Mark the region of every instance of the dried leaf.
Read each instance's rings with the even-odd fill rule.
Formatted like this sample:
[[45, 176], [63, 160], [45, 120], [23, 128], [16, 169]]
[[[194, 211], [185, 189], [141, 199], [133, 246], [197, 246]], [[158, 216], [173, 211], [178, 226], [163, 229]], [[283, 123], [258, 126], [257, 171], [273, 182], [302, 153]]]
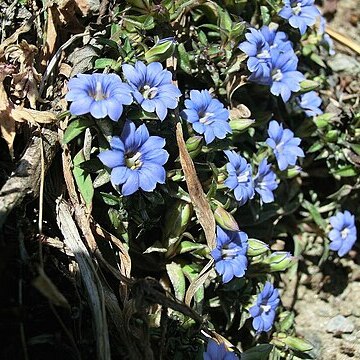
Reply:
[[180, 162], [183, 169], [190, 197], [192, 202], [198, 219], [204, 231], [208, 246], [211, 249], [215, 248], [216, 244], [215, 233], [215, 220], [208, 201], [204, 193], [200, 182], [197, 176], [194, 164], [188, 153], [183, 136], [181, 125], [179, 122], [176, 128], [176, 135], [179, 151]]
[[5, 77], [12, 74], [16, 69], [12, 66], [4, 64], [0, 64], [0, 131], [1, 135], [7, 143], [10, 153], [12, 154], [13, 142], [15, 137], [16, 131], [16, 127], [14, 119], [10, 117], [10, 111], [13, 107], [13, 105], [10, 100], [9, 100], [3, 84]]
[[51, 112], [47, 111], [40, 111], [21, 107], [17, 107], [13, 109], [12, 109], [10, 113], [10, 115], [13, 119], [14, 121], [21, 122], [27, 122], [33, 125], [40, 124], [46, 124], [55, 122], [57, 120], [56, 115]]
[[41, 76], [34, 67], [35, 57], [38, 51], [36, 46], [29, 44], [23, 39], [19, 45], [12, 45], [6, 48], [5, 52], [5, 56], [19, 63], [19, 72], [13, 75], [12, 83], [14, 88], [14, 95], [19, 98], [23, 98], [27, 97], [30, 103], [31, 108], [36, 109], [36, 101], [40, 98], [38, 90], [38, 85], [41, 80]]

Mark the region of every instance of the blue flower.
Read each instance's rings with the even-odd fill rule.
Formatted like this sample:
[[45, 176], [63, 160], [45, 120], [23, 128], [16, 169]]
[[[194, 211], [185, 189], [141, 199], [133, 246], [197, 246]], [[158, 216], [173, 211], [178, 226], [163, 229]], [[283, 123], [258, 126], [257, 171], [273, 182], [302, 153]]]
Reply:
[[270, 331], [273, 325], [275, 317], [275, 312], [277, 307], [279, 303], [279, 297], [278, 290], [274, 288], [270, 282], [266, 282], [263, 290], [259, 293], [256, 301], [256, 305], [252, 306], [249, 310], [250, 313], [253, 318], [252, 324], [257, 333], [264, 331], [266, 332]]
[[157, 183], [165, 184], [165, 178], [166, 174], [163, 165], [167, 162], [169, 155], [167, 151], [163, 149], [165, 142], [163, 138], [156, 136], [150, 136], [145, 124], [141, 125], [136, 129], [135, 125], [130, 121], [126, 121], [122, 133], [120, 137], [114, 136], [110, 142], [111, 150], [102, 151], [98, 156], [104, 165], [112, 169], [111, 174], [111, 180], [114, 185], [122, 185], [121, 193], [126, 196], [131, 195], [139, 189], [149, 192], [154, 190]]
[[298, 146], [302, 140], [300, 138], [294, 137], [294, 133], [288, 129], [283, 129], [283, 126], [273, 119], [269, 124], [268, 133], [269, 137], [266, 142], [273, 150], [275, 156], [280, 170], [282, 171], [288, 168], [289, 165], [294, 166], [298, 157], [304, 157], [304, 153], [302, 149]]
[[314, 0], [283, 0], [284, 6], [280, 11], [279, 14], [281, 17], [288, 20], [290, 25], [294, 28], [298, 28], [302, 36], [306, 31], [308, 26], [312, 26], [316, 21], [316, 17], [321, 14], [314, 4]]
[[127, 64], [122, 65], [123, 72], [128, 82], [133, 90], [133, 96], [145, 111], [150, 112], [155, 112], [162, 122], [167, 116], [168, 109], [175, 109], [178, 104], [178, 99], [181, 95], [180, 91], [176, 86], [172, 84], [172, 75], [170, 71], [163, 69], [161, 63], [157, 62], [153, 62], [146, 66], [143, 62], [137, 61], [134, 66]]
[[207, 347], [206, 352], [204, 352], [203, 357], [204, 360], [234, 360], [238, 359], [238, 358], [234, 352], [228, 351], [223, 343], [219, 344], [215, 341], [213, 339], [209, 339]]
[[123, 83], [118, 75], [114, 74], [78, 74], [77, 76], [69, 80], [68, 85], [69, 92], [65, 96], [66, 100], [71, 101], [70, 112], [73, 115], [82, 115], [90, 112], [92, 116], [98, 119], [108, 116], [114, 121], [118, 121], [123, 111], [123, 105], [130, 105], [133, 101], [131, 93], [132, 91], [129, 85]]
[[271, 61], [270, 46], [264, 37], [261, 31], [255, 29], [249, 28], [250, 32], [245, 35], [247, 41], [243, 42], [238, 47], [249, 56], [247, 63], [248, 69], [252, 73], [248, 80], [256, 78], [264, 78], [269, 79], [271, 71]]
[[219, 100], [212, 98], [208, 90], [197, 91], [199, 90], [190, 90], [190, 100], [185, 100], [186, 109], [182, 111], [181, 116], [189, 122], [197, 133], [204, 134], [206, 144], [211, 143], [215, 138], [224, 139], [227, 133], [231, 133], [232, 131], [228, 122], [229, 116], [229, 112]]
[[239, 231], [238, 232], [223, 230], [221, 227], [217, 226], [217, 241], [216, 248], [212, 250], [211, 254], [215, 261], [215, 269], [222, 277], [223, 283], [226, 283], [232, 280], [234, 276], [237, 277], [243, 277], [248, 263], [246, 255], [248, 245], [247, 241], [248, 237], [246, 233]]
[[304, 94], [300, 96], [299, 101], [299, 106], [304, 110], [307, 117], [310, 117], [322, 114], [324, 112], [319, 108], [322, 103], [321, 99], [315, 91], [311, 91], [309, 92]]
[[268, 164], [265, 157], [260, 163], [258, 168], [258, 172], [254, 179], [255, 190], [260, 196], [263, 203], [269, 203], [274, 201], [274, 197], [273, 192], [278, 186], [275, 173], [271, 169], [271, 164]]
[[271, 52], [272, 70], [271, 74], [272, 82], [270, 90], [272, 94], [277, 96], [281, 95], [284, 102], [288, 101], [291, 95], [291, 92], [296, 92], [300, 90], [300, 82], [304, 80], [304, 76], [301, 72], [297, 71], [298, 58], [293, 51], [283, 52], [277, 49], [273, 49]]
[[355, 225], [355, 217], [349, 211], [345, 210], [344, 213], [339, 212], [334, 216], [330, 217], [329, 221], [333, 228], [329, 234], [329, 238], [331, 241], [330, 246], [330, 250], [337, 251], [339, 256], [343, 256], [350, 251], [357, 239], [357, 231]]
[[281, 31], [277, 31], [277, 29], [273, 27], [263, 26], [260, 30], [264, 38], [269, 45], [271, 50], [272, 49], [277, 49], [282, 52], [293, 51], [293, 47], [291, 42], [288, 39], [288, 37], [286, 33]]
[[241, 205], [245, 204], [248, 200], [253, 198], [255, 193], [253, 181], [252, 176], [252, 169], [251, 165], [247, 163], [245, 159], [234, 151], [226, 150], [225, 153], [229, 160], [230, 161], [226, 165], [228, 176], [224, 183], [229, 189], [234, 190], [234, 194], [236, 199], [239, 203]]

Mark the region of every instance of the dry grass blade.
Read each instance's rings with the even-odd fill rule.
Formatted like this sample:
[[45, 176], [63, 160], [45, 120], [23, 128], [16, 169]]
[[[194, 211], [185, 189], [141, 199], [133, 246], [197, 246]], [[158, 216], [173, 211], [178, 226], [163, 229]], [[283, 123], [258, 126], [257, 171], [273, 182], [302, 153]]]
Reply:
[[72, 218], [69, 206], [65, 201], [57, 201], [57, 223], [64, 237], [64, 241], [74, 254], [76, 260], [79, 265], [80, 270], [80, 274], [87, 292], [94, 321], [94, 330], [97, 342], [97, 359], [102, 360], [110, 360], [111, 358], [108, 329], [106, 317], [105, 304], [104, 295], [100, 280], [95, 269], [89, 253], [86, 247], [83, 243], [75, 223]]
[[180, 161], [185, 177], [188, 189], [188, 191], [198, 219], [204, 231], [208, 246], [211, 250], [216, 246], [215, 231], [216, 226], [214, 216], [212, 212], [208, 201], [204, 193], [200, 182], [197, 176], [194, 164], [187, 151], [181, 127], [181, 123], [177, 123], [176, 132], [176, 136], [179, 149]]
[[327, 26], [326, 29], [326, 33], [335, 40], [346, 46], [357, 53], [359, 56], [360, 54], [360, 45], [356, 42], [350, 39], [344, 35], [331, 28]]

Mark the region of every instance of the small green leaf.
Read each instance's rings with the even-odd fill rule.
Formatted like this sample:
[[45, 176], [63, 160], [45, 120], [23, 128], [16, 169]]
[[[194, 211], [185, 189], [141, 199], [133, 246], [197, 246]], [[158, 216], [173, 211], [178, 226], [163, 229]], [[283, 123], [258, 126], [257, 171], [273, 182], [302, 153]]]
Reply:
[[296, 337], [290, 336], [286, 336], [285, 338], [281, 338], [281, 341], [287, 345], [291, 349], [305, 352], [306, 351], [310, 351], [313, 347], [308, 341]]
[[89, 118], [81, 117], [83, 118], [76, 119], [71, 122], [70, 123], [66, 129], [64, 135], [63, 139], [63, 143], [66, 144], [68, 143], [79, 135], [88, 128], [95, 125], [95, 123], [93, 119]]
[[267, 344], [261, 344], [259, 345], [251, 348], [247, 350], [241, 354], [241, 360], [267, 360], [270, 353], [273, 348], [273, 345]]
[[183, 301], [185, 296], [186, 287], [185, 282], [185, 278], [184, 274], [180, 265], [174, 262], [171, 263], [166, 265], [167, 272], [173, 287], [176, 299]]
[[317, 207], [306, 200], [303, 200], [302, 206], [307, 210], [308, 210], [312, 218], [318, 226], [324, 230], [325, 230], [327, 225], [325, 220], [324, 220], [319, 212]]
[[94, 193], [94, 190], [90, 174], [88, 173], [79, 166], [81, 163], [85, 161], [84, 155], [82, 150], [80, 150], [73, 160], [74, 165], [73, 172], [74, 177], [80, 193], [82, 196], [88, 208], [91, 205]]
[[315, 81], [311, 80], [305, 80], [300, 83], [301, 90], [299, 91], [304, 92], [308, 92], [317, 89], [319, 87], [319, 83]]
[[107, 67], [108, 67], [116, 71], [120, 70], [121, 66], [122, 65], [118, 62], [112, 59], [108, 58], [100, 58], [95, 61], [95, 63], [94, 67], [97, 69], [104, 69]]
[[179, 59], [178, 57], [180, 67], [185, 73], [190, 74], [192, 73], [192, 71], [189, 56], [187, 52], [183, 43], [179, 43], [177, 47], [178, 51]]
[[260, 6], [261, 16], [263, 21], [263, 25], [268, 25], [270, 22], [271, 18], [269, 10], [270, 9], [266, 6]]
[[347, 165], [340, 168], [333, 172], [333, 174], [338, 175], [342, 177], [347, 177], [356, 176], [358, 175], [358, 171], [351, 165]]

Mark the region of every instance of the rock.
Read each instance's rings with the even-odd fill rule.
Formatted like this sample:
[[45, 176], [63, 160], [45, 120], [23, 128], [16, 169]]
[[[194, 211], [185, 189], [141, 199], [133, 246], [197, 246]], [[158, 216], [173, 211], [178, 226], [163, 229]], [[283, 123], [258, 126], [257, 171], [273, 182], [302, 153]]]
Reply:
[[351, 320], [341, 315], [337, 315], [329, 320], [326, 327], [326, 331], [330, 333], [338, 334], [347, 333], [351, 333], [354, 331], [355, 327]]
[[333, 308], [330, 304], [326, 303], [323, 303], [322, 306], [317, 308], [316, 311], [317, 315], [318, 315], [321, 317], [333, 317], [337, 314], [337, 310]]
[[343, 72], [355, 75], [356, 74], [360, 73], [360, 64], [355, 58], [345, 54], [339, 53], [338, 52], [335, 56], [328, 60], [328, 64], [333, 71], [336, 72]]

